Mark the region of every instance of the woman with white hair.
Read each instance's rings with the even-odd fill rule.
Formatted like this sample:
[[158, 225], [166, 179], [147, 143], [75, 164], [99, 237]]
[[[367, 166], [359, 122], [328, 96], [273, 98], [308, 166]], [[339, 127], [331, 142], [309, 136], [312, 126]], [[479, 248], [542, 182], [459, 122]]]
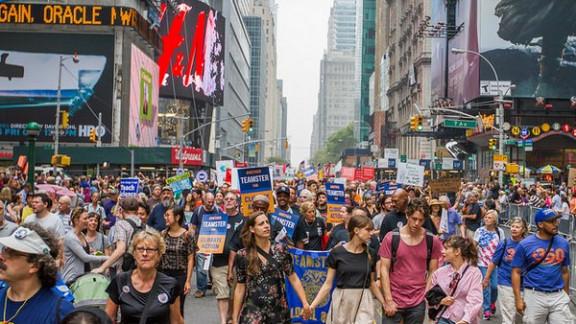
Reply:
[[[503, 230], [497, 226], [498, 222], [498, 213], [494, 210], [489, 210], [484, 217], [484, 226], [479, 228], [475, 231], [474, 238], [478, 245], [478, 266], [482, 273], [483, 277], [485, 277], [489, 266], [494, 255], [496, 248], [501, 240], [505, 239], [505, 235]], [[490, 285], [483, 290], [483, 301], [484, 319], [490, 319], [495, 311], [495, 304], [498, 295], [497, 278], [497, 270], [494, 270], [495, 275], [491, 276]]]

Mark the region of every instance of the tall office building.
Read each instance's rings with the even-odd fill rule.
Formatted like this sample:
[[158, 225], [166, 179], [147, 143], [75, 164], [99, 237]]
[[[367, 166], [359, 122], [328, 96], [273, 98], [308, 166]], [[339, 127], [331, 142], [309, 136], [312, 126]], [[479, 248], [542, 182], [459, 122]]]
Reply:
[[370, 78], [374, 70], [375, 41], [376, 29], [376, 0], [357, 0], [362, 3], [362, 14], [361, 12], [362, 21], [361, 31], [359, 40], [361, 56], [360, 73], [356, 73], [360, 75], [360, 90], [359, 113], [357, 116], [357, 122], [356, 126], [358, 130], [357, 134], [359, 134], [358, 140], [363, 144], [367, 144], [369, 134], [371, 127], [369, 122], [370, 112]]
[[327, 51], [330, 52], [334, 51], [354, 53], [354, 50], [356, 46], [356, 0], [334, 0], [334, 4], [331, 9], [331, 13], [329, 18], [328, 37], [328, 46]]

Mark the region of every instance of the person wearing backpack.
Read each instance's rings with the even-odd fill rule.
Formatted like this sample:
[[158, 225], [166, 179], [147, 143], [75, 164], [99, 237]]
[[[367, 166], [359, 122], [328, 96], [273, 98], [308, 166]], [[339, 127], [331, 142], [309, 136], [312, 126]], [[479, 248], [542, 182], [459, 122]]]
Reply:
[[[569, 286], [570, 278], [570, 251], [569, 242], [562, 237], [557, 235], [560, 216], [550, 209], [541, 209], [536, 212], [534, 218], [538, 228], [537, 232], [523, 240], [518, 244], [512, 263], [512, 285], [514, 293], [516, 308], [519, 313], [524, 315], [524, 324], [539, 324], [544, 323], [563, 324], [574, 323], [574, 317], [570, 310]], [[524, 297], [520, 292], [524, 287]]]
[[93, 273], [104, 273], [109, 267], [111, 278], [115, 275], [118, 270], [122, 269], [123, 265], [123, 261], [132, 237], [134, 233], [140, 230], [144, 230], [144, 226], [141, 222], [137, 215], [137, 211], [139, 206], [139, 202], [135, 197], [129, 196], [121, 200], [120, 205], [122, 212], [116, 225], [115, 237], [112, 243], [113, 251], [109, 259], [104, 262], [101, 266], [91, 271]]
[[424, 299], [427, 288], [427, 278], [435, 272], [438, 267], [438, 262], [441, 252], [442, 246], [438, 238], [426, 230], [423, 225], [430, 215], [430, 207], [424, 198], [416, 198], [409, 201], [406, 210], [407, 224], [386, 234], [382, 243], [378, 254], [381, 258], [380, 267], [381, 285], [383, 289], [385, 302], [382, 324], [411, 323], [423, 323], [426, 306]]
[[497, 277], [498, 279], [498, 289], [499, 301], [502, 317], [502, 324], [522, 324], [522, 316], [516, 310], [515, 306], [511, 280], [511, 263], [518, 245], [523, 238], [528, 234], [528, 230], [526, 222], [522, 217], [516, 217], [512, 219], [510, 226], [510, 237], [499, 242], [491, 262], [488, 267], [483, 283], [483, 288], [486, 289], [489, 285], [492, 274], [495, 268], [498, 267]]

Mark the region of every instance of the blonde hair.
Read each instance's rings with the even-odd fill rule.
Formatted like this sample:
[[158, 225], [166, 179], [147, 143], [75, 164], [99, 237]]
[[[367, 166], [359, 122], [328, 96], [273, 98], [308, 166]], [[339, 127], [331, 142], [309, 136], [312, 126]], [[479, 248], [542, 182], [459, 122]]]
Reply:
[[300, 210], [299, 210], [301, 215], [303, 215], [311, 208], [316, 208], [314, 202], [310, 201], [304, 201], [300, 206]]
[[134, 234], [132, 238], [132, 241], [129, 248], [129, 253], [134, 255], [134, 251], [139, 244], [144, 241], [155, 242], [159, 251], [159, 254], [162, 255], [166, 252], [166, 246], [164, 240], [157, 230], [151, 229], [145, 229], [147, 230], [142, 230]]
[[489, 215], [489, 214], [493, 214], [492, 215], [495, 221], [496, 225], [498, 224], [499, 220], [499, 216], [497, 211], [495, 210], [488, 210], [484, 216], [485, 217]]

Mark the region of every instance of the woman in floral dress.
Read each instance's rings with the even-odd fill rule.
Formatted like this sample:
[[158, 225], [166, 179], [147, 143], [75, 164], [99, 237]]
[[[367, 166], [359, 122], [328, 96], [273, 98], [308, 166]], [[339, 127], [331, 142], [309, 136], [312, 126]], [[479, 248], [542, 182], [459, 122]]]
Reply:
[[270, 241], [270, 226], [268, 218], [264, 212], [256, 212], [247, 217], [247, 221], [242, 231], [242, 240], [245, 248], [238, 251], [236, 257], [237, 285], [234, 295], [233, 324], [287, 324], [291, 323], [284, 283], [287, 276], [303, 305], [302, 316], [306, 319], [310, 316], [311, 310], [307, 301], [304, 290], [298, 277], [294, 271], [291, 255], [286, 245]]

